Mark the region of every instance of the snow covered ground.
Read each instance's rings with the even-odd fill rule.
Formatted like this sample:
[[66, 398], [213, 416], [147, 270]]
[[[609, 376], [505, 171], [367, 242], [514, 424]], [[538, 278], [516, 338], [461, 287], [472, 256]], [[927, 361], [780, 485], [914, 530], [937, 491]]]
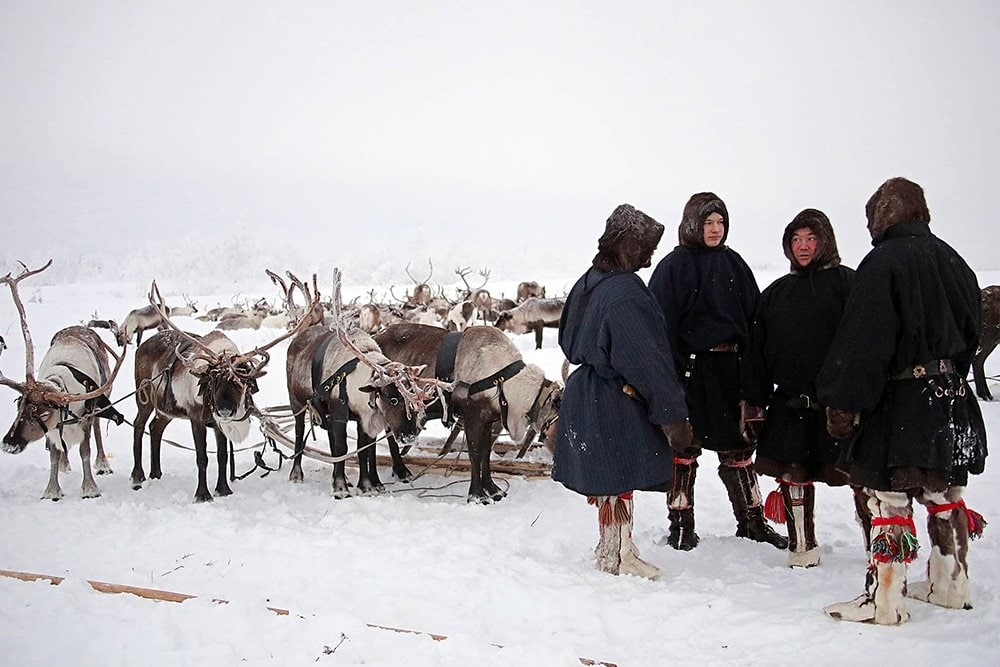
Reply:
[[[17, 456], [0, 453], [0, 568], [66, 577], [60, 586], [0, 577], [0, 664], [61, 664], [580, 665], [580, 658], [632, 666], [695, 662], [699, 664], [998, 664], [1000, 650], [993, 635], [1000, 621], [1000, 473], [994, 464], [972, 482], [966, 500], [994, 523], [969, 551], [975, 609], [955, 612], [910, 601], [911, 622], [896, 629], [838, 622], [821, 614], [822, 605], [857, 596], [863, 583], [865, 556], [848, 489], [818, 488], [817, 529], [822, 548], [822, 565], [808, 570], [788, 570], [785, 552], [734, 537], [734, 522], [710, 452], [703, 458], [696, 513], [702, 545], [687, 554], [666, 547], [666, 500], [661, 494], [637, 494], [635, 538], [643, 556], [665, 571], [659, 582], [595, 572], [591, 552], [597, 538], [595, 511], [583, 499], [550, 480], [508, 479], [508, 498], [491, 506], [466, 504], [466, 477], [426, 474], [410, 485], [389, 482], [385, 495], [332, 500], [328, 465], [306, 460], [304, 485], [289, 484], [287, 470], [235, 482], [232, 496], [194, 505], [195, 465], [192, 451], [165, 446], [164, 477], [135, 492], [130, 488], [131, 428], [111, 426], [104, 438], [115, 474], [97, 478], [103, 495], [90, 501], [79, 498], [80, 466], [76, 449], [71, 454], [73, 470], [61, 477], [65, 498], [57, 503], [39, 501], [48, 476], [48, 455], [39, 441]], [[54, 331], [97, 315], [121, 320], [129, 310], [145, 304], [146, 284], [48, 284], [29, 278], [21, 287], [39, 362]], [[23, 347], [10, 297], [0, 294], [0, 331], [9, 345], [0, 362], [5, 375], [23, 380]], [[87, 579], [197, 595], [181, 604], [94, 592]], [[256, 401], [261, 407], [286, 403], [283, 343], [275, 349]], [[526, 359], [558, 379], [562, 357], [551, 329], [539, 352], [528, 335], [515, 338]], [[243, 331], [231, 336], [244, 349], [268, 341], [271, 331]], [[993, 443], [1000, 432], [1000, 402], [982, 404]], [[5, 430], [13, 417], [13, 391], [1, 390], [0, 424]], [[159, 279], [167, 301], [181, 301], [179, 275]], [[112, 394], [115, 399], [132, 392], [131, 364], [127, 362]], [[232, 294], [190, 294], [205, 308], [230, 301]], [[190, 444], [188, 425], [174, 421], [165, 437]], [[436, 422], [421, 439], [432, 448], [445, 434]], [[253, 467], [252, 452], [244, 450], [235, 458], [238, 473]], [[909, 569], [911, 580], [922, 578], [927, 553]], [[980, 272], [981, 286], [1000, 283], [1000, 272]], [[180, 317], [180, 325], [201, 332], [211, 325]], [[136, 411], [131, 397], [118, 406], [130, 419]], [[1000, 373], [1000, 352], [987, 365], [988, 375]], [[927, 544], [922, 511], [917, 512], [920, 539]], [[551, 293], [570, 286], [569, 280], [549, 283]], [[256, 295], [272, 297], [274, 290], [262, 285]], [[762, 287], [778, 275], [757, 275]], [[417, 632], [399, 633], [372, 626], [388, 626]]]

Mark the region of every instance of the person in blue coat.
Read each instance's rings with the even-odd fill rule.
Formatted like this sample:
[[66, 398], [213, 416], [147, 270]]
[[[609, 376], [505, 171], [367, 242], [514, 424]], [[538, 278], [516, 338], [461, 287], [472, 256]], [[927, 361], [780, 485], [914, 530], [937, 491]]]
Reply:
[[568, 360], [579, 367], [566, 379], [554, 445], [553, 478], [597, 506], [600, 540], [596, 550], [598, 570], [614, 574], [631, 574], [656, 580], [660, 570], [640, 558], [631, 538], [634, 490], [667, 490], [672, 476], [672, 447], [688, 447], [691, 435], [682, 388], [677, 381], [662, 314], [653, 297], [635, 271], [648, 266], [665, 228], [652, 218], [626, 203], [617, 207], [608, 219], [592, 265], [573, 287], [565, 303], [559, 327], [559, 343]]

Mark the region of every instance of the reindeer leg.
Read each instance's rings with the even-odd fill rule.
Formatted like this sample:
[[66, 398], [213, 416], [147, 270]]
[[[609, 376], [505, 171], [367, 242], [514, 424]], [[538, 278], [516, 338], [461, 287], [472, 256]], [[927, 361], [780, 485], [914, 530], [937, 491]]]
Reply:
[[212, 496], [207, 487], [207, 467], [208, 463], [207, 446], [207, 429], [205, 424], [199, 423], [192, 421], [191, 426], [196, 452], [196, 461], [198, 473], [198, 484], [195, 495], [195, 502], [205, 502], [213, 500]]
[[295, 445], [295, 453], [293, 457], [293, 462], [289, 476], [289, 481], [293, 483], [303, 483], [304, 477], [301, 463], [305, 440], [305, 415], [297, 410], [294, 419]]
[[[328, 432], [331, 455], [336, 457], [345, 456], [348, 450], [346, 428], [346, 422], [330, 422]], [[351, 496], [349, 486], [346, 478], [344, 461], [339, 461], [334, 464], [332, 476], [332, 494], [335, 499], [342, 499]]]
[[467, 501], [489, 504], [491, 500], [490, 494], [483, 487], [482, 461], [481, 450], [489, 450], [489, 443], [491, 435], [491, 424], [482, 422], [478, 417], [465, 420], [464, 429], [466, 434], [467, 450], [471, 466], [471, 478]]
[[540, 324], [534, 328], [535, 337], [536, 349], [542, 349], [543, 343], [543, 339], [544, 325]]
[[151, 443], [150, 454], [150, 479], [160, 479], [162, 476], [161, 461], [161, 454], [162, 436], [165, 429], [171, 419], [158, 413], [154, 417], [150, 425], [150, 437]]
[[97, 452], [94, 468], [94, 472], [98, 475], [113, 474], [113, 471], [108, 461], [103, 445], [103, 437], [98, 420], [94, 418], [93, 425], [93, 433], [96, 444]]
[[62, 443], [56, 443], [48, 434], [46, 437], [46, 448], [48, 449], [50, 458], [50, 475], [47, 487], [41, 499], [57, 501], [61, 499], [63, 495], [60, 487], [58, 478], [62, 461], [63, 453], [63, 447]]
[[997, 345], [997, 341], [993, 340], [986, 340], [985, 336], [981, 342], [981, 348], [975, 356], [973, 362], [973, 374], [976, 392], [977, 396], [981, 399], [987, 401], [992, 401], [993, 397], [988, 387], [984, 368], [986, 359], [993, 351]]
[[84, 432], [83, 439], [79, 446], [79, 453], [81, 458], [83, 479], [82, 483], [81, 492], [82, 498], [99, 498], [101, 494], [93, 475], [90, 459], [91, 449], [90, 444], [90, 440], [92, 425], [89, 423], [81, 424]]
[[389, 433], [387, 438], [392, 464], [393, 475], [399, 482], [408, 483], [412, 481], [413, 476], [403, 461], [401, 452], [398, 443], [393, 435]]
[[385, 488], [380, 480], [377, 469], [376, 454], [374, 446], [366, 447], [375, 440], [365, 432], [359, 424], [357, 431], [358, 437], [357, 442], [359, 451], [358, 457], [359, 465], [359, 476], [358, 489], [366, 495], [385, 492]]
[[230, 446], [227, 439], [220, 429], [213, 427], [215, 432], [218, 470], [218, 479], [215, 491], [215, 496], [225, 496], [232, 495], [232, 491], [228, 483], [227, 468], [229, 457]]
[[130, 477], [130, 482], [134, 490], [140, 489], [146, 478], [142, 463], [142, 455], [143, 439], [146, 423], [153, 409], [151, 404], [137, 401], [137, 414], [133, 423], [133, 468]]
[[491, 425], [489, 430], [490, 436], [487, 442], [487, 446], [483, 447], [479, 452], [481, 461], [480, 468], [482, 479], [482, 487], [485, 494], [493, 501], [498, 501], [505, 497], [506, 493], [496, 485], [491, 476], [491, 458], [493, 445], [502, 430], [501, 423], [498, 421]]

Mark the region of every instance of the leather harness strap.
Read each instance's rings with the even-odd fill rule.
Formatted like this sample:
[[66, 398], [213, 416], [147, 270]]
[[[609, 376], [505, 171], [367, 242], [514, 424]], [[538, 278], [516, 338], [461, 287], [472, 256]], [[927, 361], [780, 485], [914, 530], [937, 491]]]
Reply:
[[[454, 382], [454, 371], [458, 347], [463, 336], [463, 332], [447, 332], [436, 355], [435, 376], [439, 381], [449, 383]], [[441, 422], [449, 428], [454, 422], [455, 418], [450, 408], [451, 397], [453, 392], [443, 391], [442, 408]]]
[[321, 380], [326, 351], [335, 336], [331, 331], [320, 343], [314, 352], [311, 367], [311, 374], [313, 393], [310, 402], [323, 421], [322, 426], [328, 429], [327, 418], [327, 412], [324, 407], [335, 386], [339, 388], [337, 400], [332, 406], [329, 416], [331, 421], [335, 423], [346, 423], [350, 418], [350, 411], [348, 405], [346, 378], [356, 369], [360, 360], [355, 357], [346, 362], [327, 378]]

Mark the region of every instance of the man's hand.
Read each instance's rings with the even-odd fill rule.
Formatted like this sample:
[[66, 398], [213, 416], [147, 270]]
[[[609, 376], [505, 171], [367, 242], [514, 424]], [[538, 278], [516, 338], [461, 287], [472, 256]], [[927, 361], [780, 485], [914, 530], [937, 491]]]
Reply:
[[691, 423], [687, 420], [668, 423], [661, 425], [661, 429], [666, 437], [671, 448], [675, 451], [682, 451], [690, 447], [693, 439], [693, 433]]
[[765, 421], [765, 412], [763, 408], [749, 404], [742, 400], [740, 404], [741, 412], [739, 426], [742, 437], [746, 443], [752, 446], [756, 446]]
[[831, 407], [826, 407], [827, 427], [827, 431], [832, 437], [838, 440], [842, 440], [850, 438], [853, 434], [860, 420], [860, 413], [853, 412]]

